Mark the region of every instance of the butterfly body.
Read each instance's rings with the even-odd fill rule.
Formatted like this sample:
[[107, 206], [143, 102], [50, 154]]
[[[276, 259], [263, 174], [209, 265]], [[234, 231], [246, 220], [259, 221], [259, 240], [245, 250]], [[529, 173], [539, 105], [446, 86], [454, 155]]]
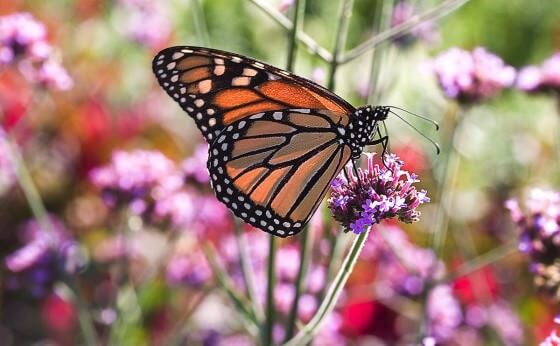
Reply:
[[359, 157], [366, 145], [380, 142], [371, 140], [379, 122], [387, 118], [389, 108], [365, 106], [357, 109], [330, 91], [306, 79], [250, 58], [232, 53], [200, 47], [171, 47], [160, 52], [153, 60], [153, 70], [161, 86], [194, 120], [209, 144], [208, 168], [213, 189], [218, 199], [227, 205], [239, 218], [264, 231], [283, 238], [300, 232], [318, 207], [330, 184], [350, 159]]

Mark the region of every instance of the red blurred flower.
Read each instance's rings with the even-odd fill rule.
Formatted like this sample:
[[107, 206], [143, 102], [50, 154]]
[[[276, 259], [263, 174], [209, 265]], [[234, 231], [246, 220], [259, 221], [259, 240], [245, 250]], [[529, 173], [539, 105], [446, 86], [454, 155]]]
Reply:
[[463, 304], [467, 305], [477, 303], [477, 287], [487, 293], [486, 297], [494, 299], [498, 298], [500, 294], [500, 290], [494, 273], [491, 268], [485, 267], [467, 276], [461, 277], [454, 281], [453, 286], [454, 294], [460, 299]]
[[343, 320], [341, 330], [343, 334], [350, 338], [355, 338], [366, 335], [373, 335], [380, 338], [385, 341], [389, 342], [398, 340], [398, 336], [395, 324], [398, 316], [396, 312], [381, 304], [375, 301], [368, 301], [364, 302], [359, 302], [349, 303], [343, 308], [341, 313]]
[[73, 305], [56, 294], [53, 294], [45, 299], [41, 307], [41, 316], [47, 328], [57, 333], [68, 333], [73, 329], [76, 323], [76, 311]]

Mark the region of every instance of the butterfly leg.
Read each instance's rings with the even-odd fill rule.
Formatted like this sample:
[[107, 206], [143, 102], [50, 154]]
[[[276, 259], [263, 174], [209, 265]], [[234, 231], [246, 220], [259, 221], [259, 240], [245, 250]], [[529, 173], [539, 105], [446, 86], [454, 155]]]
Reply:
[[389, 145], [389, 137], [386, 135], [384, 136], [383, 137], [378, 127], [377, 132], [378, 133], [380, 138], [373, 140], [367, 144], [370, 145], [374, 145], [381, 144], [383, 149], [382, 152], [381, 157], [383, 164], [386, 168], [388, 168], [385, 162], [385, 155], [388, 151]]

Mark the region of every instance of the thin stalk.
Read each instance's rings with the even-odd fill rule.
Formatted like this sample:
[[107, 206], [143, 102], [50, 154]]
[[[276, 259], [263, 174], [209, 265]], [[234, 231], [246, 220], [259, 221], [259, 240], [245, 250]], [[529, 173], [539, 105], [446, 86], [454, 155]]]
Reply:
[[168, 336], [165, 345], [177, 346], [181, 345], [183, 341], [182, 338], [184, 336], [185, 330], [186, 325], [190, 318], [196, 310], [205, 299], [212, 291], [216, 287], [209, 287], [199, 291], [193, 301], [188, 308], [179, 319], [179, 322], [177, 322]]
[[216, 260], [216, 254], [214, 248], [209, 243], [203, 243], [202, 248], [208, 261], [219, 284], [229, 297], [234, 304], [235, 308], [240, 312], [244, 319], [250, 333], [255, 334], [258, 329], [258, 324], [255, 316], [251, 310], [247, 308], [248, 304], [244, 297], [237, 293], [230, 279], [225, 271], [221, 267]]
[[277, 237], [270, 235], [269, 238], [269, 255], [267, 265], [267, 281], [266, 304], [265, 323], [261, 331], [262, 337], [262, 345], [272, 345], [272, 335], [275, 318], [274, 295], [274, 290], [276, 282], [275, 270], [276, 264], [277, 241]]
[[257, 318], [257, 321], [262, 321], [263, 317], [263, 312], [261, 308], [258, 303], [258, 300], [256, 292], [256, 287], [253, 275], [248, 248], [247, 244], [246, 239], [242, 231], [239, 223], [235, 221], [234, 229], [237, 246], [239, 250], [241, 268], [242, 270], [242, 274], [247, 291], [247, 294], [251, 302], [251, 306], [254, 313]]
[[443, 17], [459, 8], [471, 0], [446, 0], [418, 15], [414, 16], [407, 21], [385, 31], [375, 35], [363, 43], [347, 52], [338, 62], [340, 64], [345, 64], [361, 56], [377, 45], [384, 43], [407, 32], [408, 32], [424, 22], [437, 19]]
[[287, 71], [293, 71], [293, 67], [295, 59], [297, 52], [297, 32], [300, 31], [303, 25], [303, 21], [304, 17], [306, 0], [296, 0], [294, 7], [294, 15], [292, 28], [290, 31], [290, 36], [288, 42], [288, 53], [289, 51], [286, 67]]
[[[8, 134], [6, 137], [8, 149], [6, 153], [11, 166], [13, 169], [17, 180], [31, 209], [33, 215], [43, 230], [51, 235], [54, 233], [54, 228], [49, 218], [41, 197], [33, 181], [15, 141]], [[78, 309], [78, 317], [81, 332], [85, 345], [92, 346], [99, 345], [91, 316], [86, 308], [80, 293], [79, 289], [75, 284], [73, 278], [64, 276], [63, 280], [67, 287], [69, 287], [73, 296]]]
[[342, 0], [341, 5], [338, 21], [338, 27], [337, 29], [330, 67], [329, 78], [327, 84], [327, 88], [332, 91], [334, 91], [335, 83], [335, 77], [337, 69], [339, 65], [338, 57], [342, 54], [345, 48], [350, 19], [352, 12], [353, 0]]
[[314, 334], [318, 332], [320, 327], [325, 319], [334, 308], [343, 289], [357, 261], [370, 232], [370, 227], [367, 230], [356, 237], [335, 279], [331, 285], [325, 298], [322, 302], [313, 318], [311, 320], [305, 327], [301, 329], [299, 333], [285, 344], [287, 346], [303, 345], [310, 341]]
[[[301, 30], [298, 30], [296, 34], [296, 38], [307, 47], [309, 51], [328, 63], [332, 62], [332, 54], [327, 50], [321, 46], [312, 38]], [[293, 28], [293, 23], [287, 18], [279, 12], [272, 6], [266, 2], [262, 0], [249, 0], [251, 2], [264, 12], [272, 19], [278, 24], [282, 26], [285, 30], [291, 31]]]
[[518, 251], [518, 241], [516, 241], [506, 244], [500, 246], [467, 262], [463, 263], [459, 268], [442, 279], [440, 283], [451, 283], [459, 278], [466, 276], [486, 266], [496, 262]]
[[444, 171], [439, 191], [440, 192], [439, 199], [440, 204], [436, 218], [432, 241], [432, 248], [438, 258], [440, 257], [444, 246], [448, 230], [449, 222], [449, 212], [454, 194], [454, 188], [460, 164], [460, 155], [456, 148], [456, 144], [460, 142], [463, 136], [462, 122], [464, 121], [465, 116], [464, 112], [454, 112], [455, 119], [451, 131], [452, 132], [450, 141], [448, 144], [448, 149]]
[[306, 278], [310, 263], [311, 245], [310, 236], [311, 238], [311, 233], [307, 228], [300, 237], [300, 252], [301, 256], [299, 269], [295, 284], [295, 295], [287, 322], [285, 341], [287, 341], [293, 337], [296, 323], [300, 297], [305, 287], [306, 282]]
[[193, 8], [192, 16], [195, 29], [196, 35], [200, 40], [202, 45], [208, 47], [210, 44], [210, 39], [204, 15], [204, 12], [200, 0], [191, 1]]

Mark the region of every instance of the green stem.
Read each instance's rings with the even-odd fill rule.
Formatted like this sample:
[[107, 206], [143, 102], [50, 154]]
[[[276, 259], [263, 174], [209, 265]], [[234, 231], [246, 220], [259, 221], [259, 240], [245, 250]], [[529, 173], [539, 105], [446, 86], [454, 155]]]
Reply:
[[[329, 64], [332, 60], [332, 54], [327, 50], [321, 46], [307, 34], [300, 30], [298, 30], [296, 34], [297, 39], [306, 46], [310, 52], [316, 55]], [[265, 13], [278, 24], [282, 26], [285, 30], [291, 31], [293, 28], [293, 23], [287, 18], [282, 14], [278, 12], [275, 8], [266, 2], [262, 0], [249, 0]]]
[[235, 289], [227, 274], [216, 260], [216, 254], [214, 249], [209, 243], [203, 243], [202, 248], [217, 280], [221, 287], [226, 293], [234, 304], [234, 305], [244, 318], [244, 321], [250, 333], [255, 334], [258, 329], [258, 323], [256, 317], [253, 313], [253, 311], [247, 308], [248, 303]]
[[301, 256], [299, 269], [295, 284], [295, 295], [287, 322], [285, 341], [287, 341], [293, 337], [296, 323], [300, 297], [305, 287], [306, 281], [305, 279], [309, 268], [310, 263], [311, 243], [310, 239], [311, 233], [307, 228], [300, 237], [300, 252]]
[[295, 59], [297, 52], [297, 32], [300, 31], [303, 24], [303, 20], [305, 9], [306, 0], [296, 0], [294, 7], [294, 15], [292, 28], [290, 31], [290, 35], [288, 43], [288, 53], [289, 51], [286, 67], [287, 71], [293, 71], [293, 67]]
[[303, 345], [310, 341], [314, 334], [318, 332], [321, 325], [329, 314], [334, 308], [343, 289], [357, 261], [370, 232], [371, 227], [367, 230], [356, 237], [336, 277], [331, 285], [325, 298], [322, 302], [313, 318], [311, 320], [305, 327], [301, 329], [299, 333], [285, 344], [287, 346]]
[[239, 251], [242, 274], [247, 291], [247, 294], [251, 303], [252, 309], [258, 321], [262, 321], [263, 317], [263, 312], [261, 308], [258, 303], [258, 300], [256, 292], [256, 287], [253, 275], [248, 248], [245, 236], [242, 232], [240, 224], [235, 219], [234, 221], [235, 223], [234, 228], [237, 244]]
[[275, 317], [274, 298], [274, 290], [276, 282], [275, 269], [276, 265], [275, 265], [277, 246], [277, 238], [271, 234], [269, 237], [269, 252], [267, 274], [267, 280], [266, 305], [266, 309], [265, 324], [262, 331], [262, 345], [272, 345], [272, 335]]
[[430, 20], [435, 20], [444, 16], [456, 10], [468, 2], [470, 0], [447, 0], [418, 15], [414, 16], [407, 21], [385, 31], [375, 35], [363, 43], [347, 52], [339, 61], [340, 64], [345, 64], [359, 57], [374, 47], [382, 43], [384, 43], [409, 31], [415, 28], [419, 25]]
[[210, 40], [208, 30], [206, 23], [203, 9], [200, 0], [192, 0], [193, 12], [193, 22], [195, 27], [196, 35], [200, 40], [202, 45], [207, 47], [210, 46]]
[[339, 57], [342, 53], [345, 48], [347, 36], [349, 25], [349, 20], [352, 14], [353, 0], [342, 0], [341, 7], [338, 20], [338, 24], [330, 67], [329, 78], [327, 84], [327, 88], [332, 91], [334, 91], [335, 83], [335, 77], [337, 69], [339, 65]]
[[[6, 136], [7, 144], [7, 154], [10, 164], [13, 169], [20, 188], [21, 188], [35, 218], [43, 230], [51, 235], [54, 233], [54, 228], [49, 218], [41, 197], [33, 181], [15, 141], [8, 135]], [[78, 316], [80, 328], [85, 345], [92, 346], [98, 345], [95, 329], [90, 315], [84, 304], [78, 288], [75, 284], [73, 278], [64, 276], [63, 280], [67, 287], [69, 287], [73, 296], [78, 309]]]

